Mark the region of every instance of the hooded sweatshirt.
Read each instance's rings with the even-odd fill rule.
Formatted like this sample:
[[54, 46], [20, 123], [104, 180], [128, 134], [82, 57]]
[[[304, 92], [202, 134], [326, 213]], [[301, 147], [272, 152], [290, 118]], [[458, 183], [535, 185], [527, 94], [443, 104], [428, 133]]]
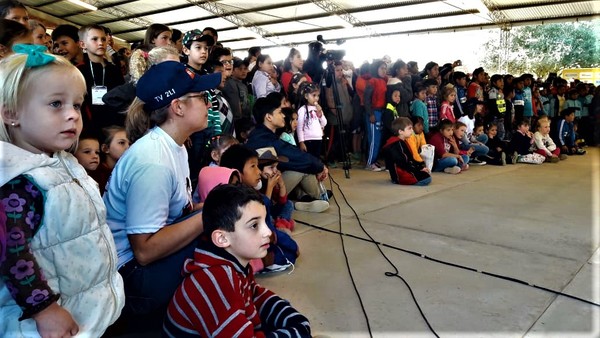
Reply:
[[193, 260], [189, 260], [184, 266], [185, 279], [175, 293], [168, 308], [163, 329], [165, 335], [171, 337], [188, 337], [192, 336], [213, 337], [312, 337], [308, 319], [290, 306], [289, 302], [279, 297], [269, 290], [257, 284], [253, 276], [251, 267], [241, 265], [237, 259], [224, 249], [217, 247], [209, 239], [202, 239], [196, 249]]
[[385, 156], [386, 168], [389, 168], [389, 172], [391, 180], [394, 183], [404, 185], [412, 185], [430, 177], [430, 175], [422, 170], [425, 166], [424, 162], [416, 162], [413, 157], [410, 147], [406, 141], [400, 139], [396, 136], [391, 136], [383, 147], [382, 151]]
[[201, 169], [198, 178], [198, 194], [201, 202], [204, 202], [209, 192], [215, 187], [221, 184], [229, 184], [232, 174], [237, 173], [240, 177], [238, 170], [224, 167], [214, 166], [208, 166]]

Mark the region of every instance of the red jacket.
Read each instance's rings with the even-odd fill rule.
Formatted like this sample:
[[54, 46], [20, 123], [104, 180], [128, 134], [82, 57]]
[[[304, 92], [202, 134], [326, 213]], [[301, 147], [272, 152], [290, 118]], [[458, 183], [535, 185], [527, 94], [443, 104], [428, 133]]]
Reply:
[[364, 75], [361, 75], [357, 80], [355, 86], [356, 93], [359, 97], [361, 106], [364, 106], [364, 94], [367, 84], [371, 78], [372, 77], [368, 74]]
[[386, 103], [387, 82], [387, 78], [382, 78], [374, 77], [370, 79], [369, 83], [373, 88], [373, 93], [371, 101], [372, 109], [382, 109], [385, 107]]

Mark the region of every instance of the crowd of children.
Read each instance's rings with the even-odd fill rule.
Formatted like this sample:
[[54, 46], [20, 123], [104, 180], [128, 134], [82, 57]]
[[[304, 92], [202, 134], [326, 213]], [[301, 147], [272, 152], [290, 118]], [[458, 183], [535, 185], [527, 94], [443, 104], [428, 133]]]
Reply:
[[[355, 70], [349, 62], [330, 59], [327, 73], [304, 62], [299, 51], [292, 48], [282, 66], [254, 47], [244, 61], [218, 43], [218, 32], [210, 27], [181, 32], [157, 23], [147, 29], [145, 40], [131, 52], [116, 50], [109, 28], [96, 25], [81, 26], [60, 25], [47, 38], [36, 23], [27, 22], [26, 6], [12, 0], [1, 0], [3, 35], [0, 40], [1, 158], [5, 169], [0, 175], [0, 227], [2, 314], [0, 332], [15, 332], [24, 336], [71, 336], [83, 333], [98, 337], [121, 316], [129, 332], [158, 327], [167, 335], [232, 336], [245, 334], [310, 337], [309, 321], [282, 299], [257, 284], [252, 274], [292, 270], [300, 251], [291, 234], [294, 229], [293, 210], [320, 212], [327, 210], [331, 194], [321, 184], [328, 176], [328, 167], [361, 163], [370, 171], [387, 171], [394, 184], [425, 186], [432, 182], [432, 172], [461, 173], [473, 165], [558, 162], [572, 155], [586, 154], [582, 143], [594, 144], [600, 112], [600, 90], [585, 83], [568, 84], [559, 77], [540, 84], [530, 75], [489, 75], [480, 67], [470, 75], [454, 70], [461, 62], [441, 66], [430, 61], [420, 73], [416, 63], [378, 59]], [[323, 53], [320, 43], [311, 43], [311, 59]], [[68, 278], [75, 270], [82, 278]]]

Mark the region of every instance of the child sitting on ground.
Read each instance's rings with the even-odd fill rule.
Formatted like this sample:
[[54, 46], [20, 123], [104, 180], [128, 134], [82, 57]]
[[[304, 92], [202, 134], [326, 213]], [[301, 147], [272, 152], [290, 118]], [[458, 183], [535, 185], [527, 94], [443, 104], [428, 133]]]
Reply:
[[415, 161], [420, 162], [425, 162], [421, 156], [421, 150], [424, 145], [427, 145], [426, 138], [425, 140], [424, 124], [423, 118], [419, 116], [412, 116], [411, 120], [413, 127], [413, 134], [405, 140], [410, 148], [412, 155]]
[[281, 229], [286, 229], [293, 231], [295, 223], [291, 216], [294, 209], [294, 205], [292, 201], [288, 200], [287, 191], [281, 173], [277, 168], [278, 162], [289, 162], [285, 156], [277, 156], [276, 150], [272, 147], [266, 148], [260, 148], [256, 150], [259, 155], [259, 160], [258, 164], [261, 174], [263, 183], [261, 191], [271, 202], [271, 213], [272, 221], [276, 228]]
[[487, 162], [492, 165], [505, 165], [508, 163], [512, 164], [512, 159], [506, 155], [507, 147], [507, 143], [500, 139], [497, 135], [497, 130], [498, 128], [495, 122], [490, 122], [487, 126], [486, 135], [487, 133], [487, 141], [486, 145], [489, 149]]
[[534, 148], [537, 153], [546, 157], [546, 162], [550, 162], [555, 163], [562, 159], [563, 160], [567, 159], [567, 154], [561, 154], [560, 149], [556, 145], [550, 136], [550, 121], [546, 116], [538, 118], [537, 125], [538, 123], [537, 130], [534, 135]]
[[536, 153], [532, 153], [531, 148], [534, 142], [533, 135], [529, 129], [530, 125], [528, 119], [524, 119], [516, 123], [516, 130], [510, 142], [511, 149], [515, 151], [516, 158], [513, 158], [513, 163], [541, 164], [545, 161], [545, 156]]
[[290, 337], [311, 337], [311, 329], [307, 318], [290, 306], [289, 302], [283, 299], [256, 283], [248, 261], [266, 256], [272, 232], [266, 223], [266, 212], [262, 197], [254, 189], [244, 186], [221, 185], [213, 189], [207, 196], [203, 213], [204, 232], [194, 253], [194, 259], [188, 261], [184, 267], [184, 272], [187, 276], [175, 293], [169, 306], [163, 329], [164, 335], [172, 337], [194, 336], [209, 337], [254, 337], [275, 336], [280, 333]]
[[460, 150], [453, 135], [453, 123], [449, 120], [441, 120], [438, 126], [438, 131], [432, 133], [428, 143], [435, 147], [435, 161], [433, 171], [438, 172], [445, 172], [451, 174], [457, 174], [469, 168], [469, 156], [460, 154]]
[[219, 166], [220, 159], [223, 154], [231, 145], [239, 143], [237, 139], [233, 136], [229, 134], [222, 134], [211, 137], [207, 149], [204, 153], [203, 157], [204, 156], [201, 167], [210, 166]]
[[417, 162], [413, 157], [411, 148], [406, 140], [415, 134], [413, 134], [413, 126], [411, 120], [405, 117], [401, 117], [395, 119], [392, 123], [391, 128], [395, 135], [390, 137], [382, 148], [386, 163], [386, 166], [389, 170], [391, 181], [396, 184], [425, 186], [431, 182], [430, 172], [423, 161]]
[[467, 128], [465, 124], [461, 122], [455, 122], [453, 132], [454, 138], [460, 150], [460, 155], [468, 155], [470, 158], [469, 164], [474, 165], [485, 165], [486, 161], [481, 160], [477, 157], [486, 157], [489, 150], [489, 148], [481, 143], [475, 144], [470, 142], [466, 135], [466, 130]]
[[579, 147], [577, 145], [575, 141], [576, 139], [574, 122], [575, 118], [575, 109], [571, 107], [561, 111], [561, 118], [558, 123], [557, 138], [558, 142], [557, 142], [561, 149], [561, 153], [571, 155], [582, 155], [586, 153], [586, 151]]

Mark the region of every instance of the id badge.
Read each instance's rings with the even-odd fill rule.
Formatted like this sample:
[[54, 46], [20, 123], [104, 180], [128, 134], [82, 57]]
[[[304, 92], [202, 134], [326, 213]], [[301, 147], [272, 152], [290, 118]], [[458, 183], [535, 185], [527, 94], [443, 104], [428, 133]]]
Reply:
[[103, 105], [106, 104], [102, 101], [102, 97], [107, 93], [107, 87], [105, 86], [93, 86], [91, 90], [92, 102], [93, 105]]

